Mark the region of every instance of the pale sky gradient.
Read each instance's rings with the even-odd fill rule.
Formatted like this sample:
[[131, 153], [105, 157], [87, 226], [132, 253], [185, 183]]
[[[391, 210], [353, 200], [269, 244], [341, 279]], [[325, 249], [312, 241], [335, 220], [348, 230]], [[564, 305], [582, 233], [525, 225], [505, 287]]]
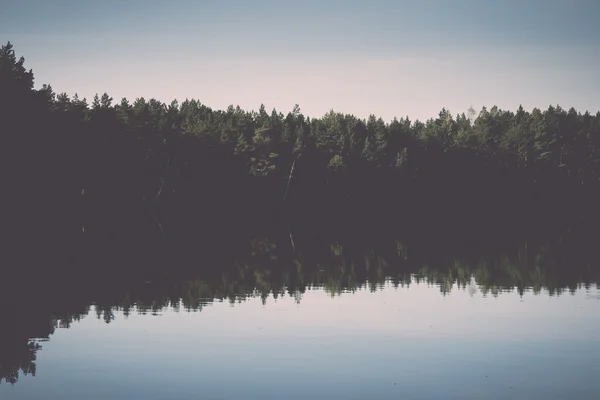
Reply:
[[116, 98], [154, 97], [166, 102], [195, 98], [217, 110], [232, 104], [255, 110], [261, 103], [287, 113], [297, 102], [305, 115], [320, 116], [331, 109], [364, 117], [372, 113], [389, 121], [393, 116], [427, 119], [445, 107], [456, 113], [491, 105], [514, 110], [521, 104], [528, 109], [557, 104], [595, 113], [600, 107], [600, 0], [412, 0], [313, 0], [299, 1], [277, 0], [128, 0], [83, 1], [79, 0], [1, 0], [0, 39], [12, 42], [35, 73], [37, 86], [49, 82], [56, 91], [88, 97], [105, 92]]

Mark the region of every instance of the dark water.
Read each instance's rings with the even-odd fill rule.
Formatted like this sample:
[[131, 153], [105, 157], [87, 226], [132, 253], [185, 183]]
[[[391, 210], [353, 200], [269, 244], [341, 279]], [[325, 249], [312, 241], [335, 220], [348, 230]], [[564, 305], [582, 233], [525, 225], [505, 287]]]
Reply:
[[508, 231], [499, 221], [483, 230], [449, 225], [393, 232], [381, 223], [363, 227], [287, 229], [284, 225], [262, 229], [207, 228], [195, 236], [173, 236], [124, 251], [128, 244], [100, 240], [98, 235], [79, 242], [79, 252], [58, 261], [58, 253], [22, 252], [20, 263], [4, 264], [0, 284], [0, 398], [5, 399], [447, 399], [597, 399], [600, 395], [600, 258], [596, 235], [586, 226], [569, 225], [563, 227], [528, 230], [527, 226]]
[[495, 296], [483, 293], [474, 279], [464, 288], [456, 288], [444, 296], [437, 285], [414, 281], [396, 287], [389, 281], [372, 290], [367, 285], [353, 292], [336, 293], [324, 288], [311, 288], [301, 295], [247, 299], [239, 303], [215, 302], [189, 313], [180, 302], [150, 312], [113, 307], [113, 319], [107, 325], [100, 310], [98, 319], [93, 305], [88, 315], [67, 329], [57, 329], [38, 353], [36, 374], [21, 377], [16, 385], [0, 384], [1, 399], [277, 399], [281, 398], [302, 399], [429, 399], [452, 398], [595, 399], [600, 394], [599, 367], [600, 343], [600, 290], [597, 286], [581, 287], [569, 293], [551, 296], [545, 289], [535, 295], [530, 289], [521, 296], [514, 289]]

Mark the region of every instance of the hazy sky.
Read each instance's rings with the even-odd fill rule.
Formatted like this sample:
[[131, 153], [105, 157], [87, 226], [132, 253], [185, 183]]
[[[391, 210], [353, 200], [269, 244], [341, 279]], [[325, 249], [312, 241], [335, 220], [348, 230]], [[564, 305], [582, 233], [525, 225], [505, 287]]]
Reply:
[[34, 70], [37, 86], [49, 82], [56, 91], [88, 97], [105, 92], [116, 98], [154, 97], [166, 102], [193, 97], [214, 108], [225, 108], [230, 104], [256, 110], [261, 103], [287, 113], [297, 102], [305, 114], [319, 117], [330, 109], [362, 116], [373, 114], [386, 118], [405, 116], [423, 119], [437, 115], [443, 106], [456, 113], [484, 105], [515, 109], [521, 104], [527, 109], [555, 104], [595, 112], [600, 106], [600, 0], [413, 0], [296, 0], [115, 0], [93, 1], [69, 0], [0, 0], [0, 40], [13, 42], [17, 53], [26, 57], [26, 66]]

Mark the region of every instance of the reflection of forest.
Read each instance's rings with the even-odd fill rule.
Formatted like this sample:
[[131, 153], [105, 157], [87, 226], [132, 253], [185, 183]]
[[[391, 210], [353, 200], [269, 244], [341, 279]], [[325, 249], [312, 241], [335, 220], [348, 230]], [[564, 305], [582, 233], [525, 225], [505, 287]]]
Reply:
[[[228, 243], [208, 239], [201, 253], [192, 247], [165, 243], [154, 263], [141, 256], [145, 263], [135, 261], [135, 256], [115, 251], [112, 264], [106, 256], [100, 265], [92, 260], [55, 269], [39, 267], [22, 268], [0, 283], [3, 325], [10, 328], [0, 330], [0, 375], [5, 382], [16, 382], [20, 374], [35, 374], [35, 357], [41, 345], [34, 338], [48, 339], [58, 327], [66, 328], [91, 312], [108, 323], [113, 320], [115, 312], [157, 313], [167, 306], [186, 311], [199, 311], [214, 300], [228, 301], [234, 304], [249, 297], [260, 297], [264, 302], [269, 297], [290, 296], [300, 303], [307, 288], [321, 288], [334, 296], [364, 288], [375, 291], [387, 283], [397, 287], [405, 287], [417, 282], [425, 282], [437, 286], [443, 295], [453, 290], [464, 290], [475, 283], [482, 294], [497, 296], [504, 291], [533, 292], [537, 294], [544, 288], [551, 296], [600, 282], [600, 269], [596, 268], [594, 249], [574, 230], [551, 241], [515, 240], [496, 241], [494, 246], [481, 247], [490, 240], [486, 237], [477, 242], [459, 230], [455, 236], [440, 240], [431, 234], [428, 240], [409, 238], [403, 242], [385, 233], [341, 234], [335, 236], [323, 228], [319, 236], [308, 230], [296, 230], [293, 235], [286, 231], [263, 233], [248, 240], [232, 233]], [[121, 256], [130, 264], [125, 265], [118, 261]], [[177, 260], [165, 264], [162, 260]]]

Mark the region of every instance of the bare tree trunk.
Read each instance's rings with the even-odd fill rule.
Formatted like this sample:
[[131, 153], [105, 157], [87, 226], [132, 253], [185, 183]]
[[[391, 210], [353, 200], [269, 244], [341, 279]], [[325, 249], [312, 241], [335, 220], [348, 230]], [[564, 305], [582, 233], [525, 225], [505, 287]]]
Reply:
[[285, 203], [290, 185], [293, 178], [293, 173], [295, 166], [296, 160], [294, 160], [291, 167], [290, 172], [287, 183], [286, 188], [284, 195], [284, 200], [283, 198], [284, 203]]

